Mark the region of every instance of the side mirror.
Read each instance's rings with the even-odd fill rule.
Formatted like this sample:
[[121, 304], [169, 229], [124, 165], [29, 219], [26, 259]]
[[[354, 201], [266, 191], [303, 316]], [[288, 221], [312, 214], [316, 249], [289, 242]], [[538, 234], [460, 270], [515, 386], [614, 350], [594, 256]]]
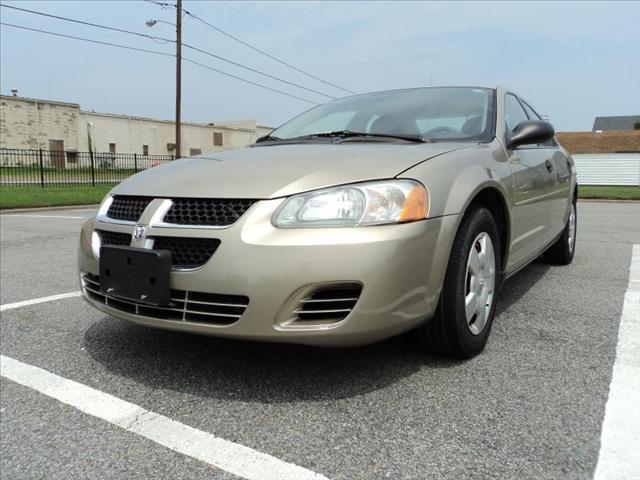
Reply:
[[537, 144], [544, 143], [552, 139], [555, 133], [553, 126], [549, 122], [538, 120], [531, 120], [519, 123], [510, 135], [507, 144], [507, 148], [513, 149], [520, 145]]

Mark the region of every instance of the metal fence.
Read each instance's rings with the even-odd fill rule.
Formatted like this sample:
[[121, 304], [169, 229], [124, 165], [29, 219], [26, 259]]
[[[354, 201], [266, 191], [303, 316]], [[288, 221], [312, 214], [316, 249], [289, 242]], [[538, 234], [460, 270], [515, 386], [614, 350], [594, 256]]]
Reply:
[[33, 186], [102, 185], [116, 184], [135, 173], [174, 160], [173, 155], [153, 155], [64, 151], [44, 150], [6, 149], [0, 149], [0, 186]]
[[640, 186], [640, 153], [621, 153], [619, 154], [576, 154], [572, 155], [576, 167], [578, 180], [579, 184], [588, 185]]

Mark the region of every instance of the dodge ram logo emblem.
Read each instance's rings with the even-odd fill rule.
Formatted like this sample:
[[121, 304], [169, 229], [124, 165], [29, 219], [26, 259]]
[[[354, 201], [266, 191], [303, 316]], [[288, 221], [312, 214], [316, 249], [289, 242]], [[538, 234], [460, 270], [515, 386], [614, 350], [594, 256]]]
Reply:
[[136, 225], [135, 228], [133, 235], [133, 239], [135, 240], [139, 240], [143, 238], [145, 234], [147, 227], [148, 226], [142, 225]]

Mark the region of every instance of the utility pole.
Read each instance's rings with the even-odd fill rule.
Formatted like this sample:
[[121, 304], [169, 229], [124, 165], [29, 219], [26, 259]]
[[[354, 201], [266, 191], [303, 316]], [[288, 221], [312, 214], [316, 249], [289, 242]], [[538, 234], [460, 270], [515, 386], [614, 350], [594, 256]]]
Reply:
[[181, 67], [182, 55], [181, 51], [182, 41], [182, 0], [177, 0], [176, 11], [176, 92], [176, 102], [175, 125], [176, 159], [181, 157]]

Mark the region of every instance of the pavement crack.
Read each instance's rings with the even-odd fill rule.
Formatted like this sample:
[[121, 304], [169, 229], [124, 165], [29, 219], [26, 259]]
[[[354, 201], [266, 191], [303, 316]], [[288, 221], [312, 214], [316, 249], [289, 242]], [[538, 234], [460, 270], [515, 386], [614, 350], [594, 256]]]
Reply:
[[146, 418], [151, 412], [144, 410], [136, 414], [132, 420], [128, 423], [124, 425], [123, 424], [123, 428], [127, 430], [130, 430], [135, 426], [133, 425], [145, 423], [150, 420]]

